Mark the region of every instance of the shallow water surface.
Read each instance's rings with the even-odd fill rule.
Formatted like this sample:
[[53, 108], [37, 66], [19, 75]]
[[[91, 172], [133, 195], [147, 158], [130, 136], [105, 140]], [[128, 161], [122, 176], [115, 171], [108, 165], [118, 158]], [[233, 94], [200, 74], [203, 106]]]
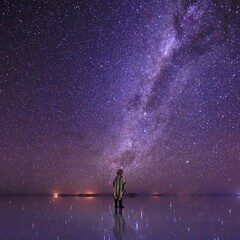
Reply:
[[193, 239], [197, 240], [210, 239], [214, 240], [229, 239], [240, 239], [240, 198], [236, 197], [148, 197], [124, 198], [125, 209], [114, 209], [112, 198], [110, 197], [83, 198], [79, 197], [60, 197], [56, 198], [46, 197], [0, 197], [0, 239], [22, 239], [26, 240], [31, 239], [65, 239], [69, 240], [76, 239], [107, 239], [130, 239], [161, 239], [165, 240], [176, 239]]

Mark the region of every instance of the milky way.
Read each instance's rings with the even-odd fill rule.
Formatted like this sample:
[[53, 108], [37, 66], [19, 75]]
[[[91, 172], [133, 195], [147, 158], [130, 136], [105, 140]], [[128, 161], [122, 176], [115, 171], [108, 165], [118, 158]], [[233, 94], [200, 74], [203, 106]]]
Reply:
[[128, 192], [192, 193], [231, 192], [240, 192], [240, 137], [239, 133], [240, 125], [239, 36], [239, 4], [235, 1], [162, 1], [106, 1], [85, 3], [81, 1], [42, 1], [29, 3], [10, 1], [1, 2], [0, 24], [1, 24], [0, 52], [2, 60], [0, 70], [1, 85], [0, 90], [1, 105], [0, 112], [0, 154], [1, 192], [110, 192], [112, 180], [118, 168], [123, 167]]

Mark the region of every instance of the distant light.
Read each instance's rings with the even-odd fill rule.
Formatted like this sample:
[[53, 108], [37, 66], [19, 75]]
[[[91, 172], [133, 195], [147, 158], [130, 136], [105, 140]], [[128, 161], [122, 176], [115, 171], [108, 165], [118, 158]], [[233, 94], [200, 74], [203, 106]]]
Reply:
[[84, 199], [89, 200], [91, 200], [95, 198], [91, 196], [92, 197], [89, 196]]
[[94, 194], [94, 192], [92, 191], [86, 191], [85, 194]]
[[148, 113], [144, 112], [144, 116], [148, 115], [146, 114]]
[[58, 194], [56, 192], [54, 195], [54, 198], [57, 198], [58, 196]]
[[89, 200], [95, 199], [94, 198], [94, 196], [90, 196], [96, 194], [94, 192], [89, 190], [90, 191], [86, 191], [85, 194], [89, 195], [85, 197], [87, 198], [84, 199]]

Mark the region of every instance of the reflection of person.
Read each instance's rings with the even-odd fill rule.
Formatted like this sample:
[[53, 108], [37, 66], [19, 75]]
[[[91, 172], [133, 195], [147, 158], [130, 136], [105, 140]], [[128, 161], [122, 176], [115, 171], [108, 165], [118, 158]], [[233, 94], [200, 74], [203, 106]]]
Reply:
[[125, 192], [125, 188], [126, 182], [123, 182], [123, 178], [122, 173], [123, 175], [123, 171], [124, 170], [120, 169], [117, 171], [117, 175], [114, 179], [113, 184], [114, 194], [115, 208], [118, 208], [118, 200], [119, 202], [119, 206], [120, 208], [124, 208], [124, 206], [122, 204], [122, 199]]
[[113, 232], [116, 239], [118, 240], [122, 240], [123, 238], [123, 236], [125, 232], [125, 226], [126, 224], [124, 218], [122, 214], [122, 209], [120, 208], [118, 213], [117, 209], [115, 209], [114, 218]]

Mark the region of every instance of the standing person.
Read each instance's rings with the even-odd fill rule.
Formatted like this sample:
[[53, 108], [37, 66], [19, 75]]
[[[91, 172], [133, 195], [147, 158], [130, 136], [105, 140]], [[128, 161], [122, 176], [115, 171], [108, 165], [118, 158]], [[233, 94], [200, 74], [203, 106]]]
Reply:
[[123, 182], [123, 178], [122, 173], [123, 175], [123, 170], [121, 169], [120, 168], [117, 172], [117, 176], [114, 178], [113, 185], [114, 194], [115, 208], [118, 208], [118, 200], [119, 202], [119, 206], [120, 208], [124, 208], [124, 206], [122, 204], [122, 200], [125, 190], [125, 184], [127, 183]]

